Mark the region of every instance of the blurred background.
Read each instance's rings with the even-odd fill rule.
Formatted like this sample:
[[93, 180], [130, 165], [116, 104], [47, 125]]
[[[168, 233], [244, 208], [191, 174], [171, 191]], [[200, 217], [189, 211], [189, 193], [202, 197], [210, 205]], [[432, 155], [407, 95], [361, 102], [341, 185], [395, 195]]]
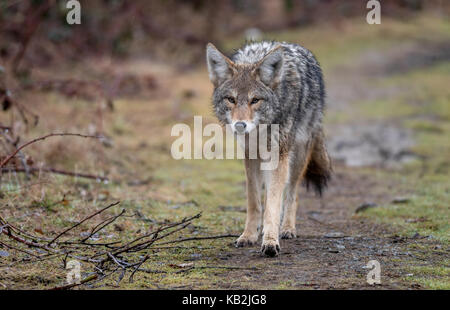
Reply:
[[[359, 0], [185, 0], [102, 0], [81, 0], [81, 24], [69, 25], [66, 20], [68, 0], [2, 0], [0, 4], [0, 158], [4, 159], [19, 146], [32, 139], [51, 133], [68, 132], [102, 136], [101, 141], [71, 137], [53, 137], [26, 147], [1, 168], [0, 196], [2, 216], [42, 234], [51, 234], [62, 230], [68, 223], [60, 220], [88, 214], [107, 200], [120, 199], [127, 209], [156, 219], [186, 216], [195, 211], [205, 211], [199, 225], [205, 225], [204, 232], [241, 231], [245, 217], [245, 179], [241, 161], [173, 160], [170, 155], [172, 125], [179, 123], [192, 124], [194, 115], [204, 116], [204, 123], [215, 122], [210, 103], [212, 91], [205, 65], [205, 46], [210, 41], [226, 54], [230, 54], [247, 40], [278, 40], [301, 44], [313, 52], [323, 68], [326, 83], [327, 101], [325, 124], [328, 147], [334, 163], [335, 174], [329, 191], [320, 203], [311, 194], [301, 191], [309, 207], [298, 212], [304, 221], [317, 206], [328, 221], [343, 231], [358, 231], [361, 227], [345, 226], [357, 208], [366, 205], [363, 216], [400, 227], [405, 234], [433, 235], [437, 240], [448, 242], [449, 231], [450, 111], [450, 2], [445, 0], [401, 0], [381, 1], [381, 24], [367, 24], [367, 1]], [[23, 279], [11, 274], [3, 282], [12, 287], [55, 284], [59, 276], [41, 281], [28, 275], [43, 273], [42, 269], [21, 270]], [[144, 229], [142, 222], [128, 218], [116, 231]], [[440, 274], [434, 282], [417, 279], [424, 287], [449, 287]], [[313, 222], [305, 225], [305, 234], [326, 233], [325, 227]]]
[[[0, 83], [4, 112], [15, 103], [25, 111], [19, 111], [28, 126], [32, 117], [36, 123], [38, 116], [29, 103], [22, 102], [19, 98], [34, 91], [95, 102], [97, 110], [90, 116], [98, 118], [89, 124], [91, 132], [104, 133], [103, 122], [108, 112], [113, 110], [115, 99], [137, 97], [145, 98], [172, 95], [184, 98], [171, 100], [172, 113], [184, 114], [179, 101], [195, 96], [195, 90], [189, 85], [175, 88], [173, 78], [204, 69], [204, 50], [207, 43], [212, 42], [225, 53], [230, 54], [247, 40], [284, 40], [302, 44], [314, 52], [324, 68], [329, 86], [329, 104], [333, 110], [347, 109], [352, 101], [374, 101], [391, 95], [389, 87], [378, 90], [368, 85], [372, 78], [382, 75], [388, 76], [449, 61], [448, 25], [449, 3], [445, 1], [397, 0], [383, 2], [381, 7], [382, 25], [370, 25], [366, 23], [367, 1], [299, 0], [282, 0], [154, 1], [81, 1], [81, 24], [70, 25], [66, 19], [69, 12], [68, 1], [35, 0], [31, 1], [2, 1], [0, 16], [0, 52], [1, 76]], [[343, 138], [331, 142], [334, 155], [353, 165], [373, 164], [397, 155], [406, 160], [413, 156], [407, 149], [412, 144], [406, 133], [374, 124], [375, 128], [361, 129], [353, 135], [365, 136], [374, 131], [388, 145], [388, 150], [379, 151], [369, 142], [361, 137], [346, 141], [349, 132], [342, 133]], [[371, 105], [382, 109], [382, 103]], [[374, 137], [373, 145], [379, 138]]]
[[[338, 0], [269, 0], [265, 1], [251, 0], [226, 0], [208, 1], [204, 0], [130, 1], [113, 0], [107, 1], [80, 1], [82, 12], [82, 21], [80, 25], [69, 25], [66, 20], [68, 1], [22, 1], [2, 1], [0, 18], [2, 35], [1, 55], [5, 62], [8, 58], [16, 66], [23, 65], [44, 66], [61, 59], [75, 61], [88, 56], [108, 56], [121, 58], [132, 57], [143, 57], [170, 60], [188, 66], [192, 66], [202, 62], [204, 45], [208, 42], [213, 42], [219, 47], [223, 46], [229, 38], [251, 37], [261, 38], [266, 32], [283, 31], [327, 23], [339, 30], [345, 31], [346, 27], [351, 27], [350, 19], [363, 20], [370, 9], [366, 8], [367, 1]], [[393, 0], [382, 2], [382, 16], [406, 22], [419, 14], [431, 11], [443, 18], [447, 17], [449, 4], [442, 0], [425, 1], [421, 0]]]

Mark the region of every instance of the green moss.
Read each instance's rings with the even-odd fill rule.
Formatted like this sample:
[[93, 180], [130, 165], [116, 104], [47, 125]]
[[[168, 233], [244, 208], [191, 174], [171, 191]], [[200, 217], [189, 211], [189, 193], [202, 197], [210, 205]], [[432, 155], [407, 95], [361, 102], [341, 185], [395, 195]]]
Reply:
[[406, 281], [411, 281], [413, 278], [413, 282], [417, 283], [426, 288], [431, 289], [442, 290], [446, 290], [450, 289], [450, 269], [448, 266], [449, 261], [447, 259], [447, 262], [443, 262], [443, 266], [439, 265], [437, 266], [418, 266], [412, 267], [407, 269], [409, 275], [403, 279]]

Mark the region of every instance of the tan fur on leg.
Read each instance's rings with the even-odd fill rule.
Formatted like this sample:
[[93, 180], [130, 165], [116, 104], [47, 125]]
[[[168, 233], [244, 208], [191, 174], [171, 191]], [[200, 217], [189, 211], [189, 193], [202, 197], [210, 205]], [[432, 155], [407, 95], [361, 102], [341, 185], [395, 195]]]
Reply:
[[297, 190], [298, 184], [304, 174], [309, 161], [311, 157], [311, 149], [307, 143], [300, 143], [290, 152], [289, 179], [286, 187], [284, 200], [283, 204], [284, 210], [281, 232], [281, 238], [286, 239], [296, 238], [296, 216], [298, 204], [297, 203]]
[[245, 167], [247, 179], [247, 217], [244, 231], [241, 236], [237, 239], [235, 243], [237, 247], [241, 247], [255, 244], [258, 239], [258, 227], [261, 216], [261, 190], [262, 184], [260, 166], [260, 161], [258, 160], [245, 159]]
[[286, 155], [281, 157], [277, 169], [270, 172], [270, 179], [267, 185], [267, 200], [264, 215], [264, 231], [261, 252], [268, 256], [274, 256], [278, 255], [280, 250], [279, 241], [279, 231], [281, 207], [281, 203], [283, 191], [286, 184], [288, 173], [288, 156]]

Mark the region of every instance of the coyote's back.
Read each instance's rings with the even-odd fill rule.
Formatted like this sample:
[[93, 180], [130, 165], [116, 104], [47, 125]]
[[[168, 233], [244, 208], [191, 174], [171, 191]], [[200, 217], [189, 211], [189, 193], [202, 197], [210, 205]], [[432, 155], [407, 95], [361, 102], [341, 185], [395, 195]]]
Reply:
[[[322, 73], [319, 63], [309, 50], [297, 44], [272, 41], [265, 41], [246, 44], [231, 56], [231, 60], [238, 65], [256, 64], [266, 57], [270, 52], [278, 46], [282, 46], [282, 55], [283, 61], [280, 74], [280, 79], [274, 90], [278, 98], [278, 105], [276, 110], [268, 110], [260, 109], [261, 118], [268, 120], [273, 124], [279, 124], [282, 131], [281, 137], [284, 138], [281, 142], [286, 150], [292, 150], [293, 146], [298, 142], [309, 140], [312, 151], [309, 164], [303, 175], [305, 183], [309, 188], [310, 184], [320, 195], [330, 176], [330, 164], [327, 152], [323, 144], [322, 121], [325, 104], [325, 93]], [[270, 116], [263, 114], [270, 112]]]

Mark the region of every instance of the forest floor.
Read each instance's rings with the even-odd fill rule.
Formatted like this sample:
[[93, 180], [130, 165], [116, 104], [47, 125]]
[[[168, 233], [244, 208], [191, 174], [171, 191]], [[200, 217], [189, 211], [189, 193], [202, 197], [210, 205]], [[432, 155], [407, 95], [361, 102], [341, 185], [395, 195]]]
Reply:
[[[450, 23], [436, 16], [421, 16], [406, 22], [383, 20], [382, 25], [368, 25], [361, 21], [350, 21], [339, 26], [327, 25], [269, 34], [268, 38], [300, 43], [314, 52], [323, 67], [327, 90], [326, 133], [334, 163], [333, 179], [323, 197], [319, 198], [302, 188], [299, 194], [296, 239], [281, 241], [281, 254], [274, 258], [263, 257], [259, 252], [259, 246], [235, 249], [232, 238], [182, 242], [179, 246], [149, 250], [150, 258], [143, 266], [159, 273], [136, 272], [133, 282], [117, 279], [118, 275], [82, 285], [77, 288], [138, 289], [388, 289], [450, 289], [450, 186], [449, 181], [450, 155], [450, 88]], [[100, 234], [113, 240], [132, 237], [153, 229], [158, 223], [178, 220], [202, 211], [202, 216], [184, 231], [172, 238], [226, 234], [239, 235], [243, 230], [246, 202], [243, 163], [239, 160], [173, 160], [170, 153], [172, 126], [177, 123], [192, 125], [194, 115], [202, 115], [204, 124], [215, 122], [210, 105], [212, 89], [205, 67], [192, 70], [180, 70], [166, 64], [137, 59], [124, 61], [97, 59], [73, 66], [36, 70], [33, 78], [101, 77], [105, 72], [119, 76], [137, 76], [144, 80], [155, 79], [156, 86], [142, 95], [127, 96], [114, 100], [114, 110], [85, 99], [69, 99], [58, 92], [29, 90], [20, 100], [25, 103], [32, 102], [30, 108], [40, 116], [40, 124], [24, 133], [26, 140], [51, 132], [105, 132], [109, 140], [101, 145], [93, 141], [67, 137], [50, 139], [28, 148], [36, 164], [43, 161], [50, 166], [92, 173], [104, 173], [113, 180], [108, 183], [43, 173], [26, 181], [23, 175], [8, 173], [2, 178], [0, 215], [11, 223], [35, 234], [53, 237], [70, 225], [112, 201], [122, 201], [99, 218], [104, 219], [125, 209], [128, 215]], [[0, 246], [0, 289], [35, 289], [50, 288], [64, 284], [66, 273], [61, 257], [29, 262], [17, 259], [18, 252]], [[369, 260], [379, 260], [381, 267], [381, 284], [372, 287], [366, 281]], [[87, 230], [89, 226], [84, 224], [67, 234], [72, 238]], [[229, 49], [239, 46], [239, 40], [231, 38], [224, 46]], [[91, 265], [83, 262], [81, 271], [84, 275], [94, 270]], [[3, 235], [0, 241], [9, 242]]]

